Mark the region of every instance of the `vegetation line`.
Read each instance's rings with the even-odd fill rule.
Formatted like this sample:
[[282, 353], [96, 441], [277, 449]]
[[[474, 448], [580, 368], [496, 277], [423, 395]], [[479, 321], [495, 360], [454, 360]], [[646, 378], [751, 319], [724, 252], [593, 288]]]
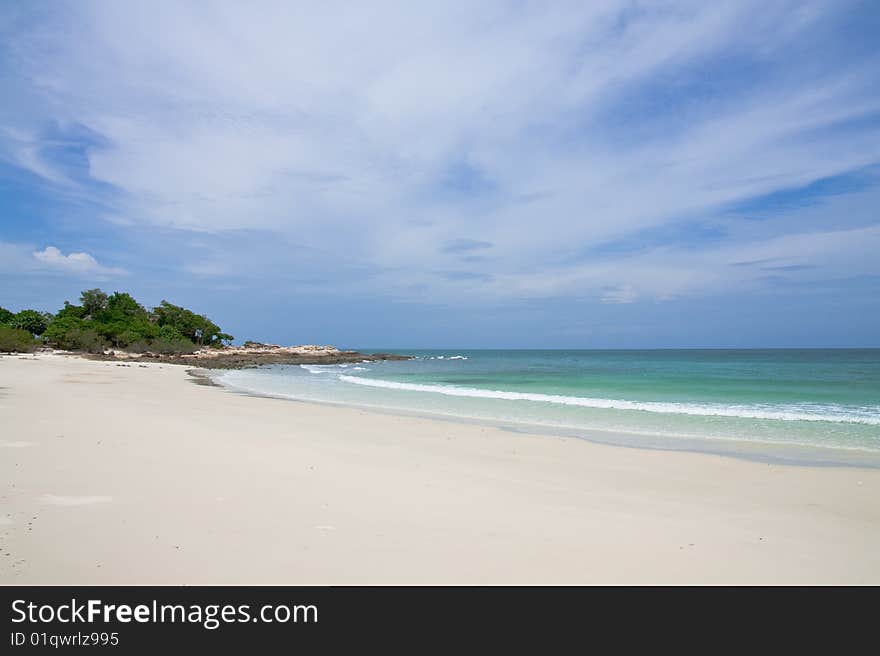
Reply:
[[163, 300], [160, 304], [149, 311], [128, 293], [116, 291], [110, 296], [98, 288], [82, 291], [79, 306], [65, 301], [64, 307], [54, 314], [28, 309], [15, 313], [0, 307], [0, 352], [29, 352], [43, 345], [59, 349], [92, 353], [103, 353], [106, 349], [114, 347], [137, 353], [175, 354], [192, 353], [201, 347], [220, 347], [235, 339], [205, 316]]

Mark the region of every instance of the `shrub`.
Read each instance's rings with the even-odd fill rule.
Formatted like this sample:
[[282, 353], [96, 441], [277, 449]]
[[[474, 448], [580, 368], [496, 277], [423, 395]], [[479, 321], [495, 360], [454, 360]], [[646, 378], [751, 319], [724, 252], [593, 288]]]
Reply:
[[95, 330], [109, 340], [114, 346], [124, 348], [136, 342], [148, 341], [159, 335], [159, 327], [142, 318], [133, 318], [107, 323], [87, 320], [87, 324], [94, 326]]
[[197, 346], [185, 338], [181, 337], [176, 339], [167, 339], [159, 338], [149, 341], [139, 341], [134, 343], [129, 346], [128, 350], [137, 353], [151, 353], [165, 355], [191, 354], [197, 350]]
[[182, 338], [171, 340], [159, 339], [153, 340], [151, 345], [154, 352], [164, 354], [190, 354], [195, 352], [198, 348], [198, 346], [186, 338]]
[[138, 332], [131, 330], [126, 330], [118, 335], [113, 341], [116, 345], [124, 348], [143, 339], [143, 336]]
[[103, 353], [109, 346], [106, 340], [95, 331], [87, 328], [73, 329], [65, 336], [65, 344], [62, 348], [68, 350], [81, 351], [91, 353]]
[[186, 339], [179, 331], [178, 329], [170, 325], [162, 325], [159, 329], [158, 339], [167, 341], [174, 341]]
[[0, 306], [0, 325], [7, 325], [11, 322], [15, 315], [10, 311]]
[[5, 352], [31, 352], [35, 349], [37, 345], [31, 334], [25, 330], [14, 328], [4, 325], [0, 325], [0, 351]]
[[33, 335], [41, 335], [46, 329], [52, 316], [30, 309], [19, 311], [8, 324], [12, 327], [27, 331]]
[[94, 330], [89, 327], [89, 323], [73, 316], [62, 316], [56, 318], [50, 323], [43, 336], [47, 344], [53, 347], [65, 350], [82, 351], [93, 353], [102, 353], [108, 346], [108, 342]]
[[64, 344], [67, 334], [72, 330], [85, 328], [84, 323], [80, 318], [67, 313], [62, 314], [62, 310], [49, 325], [43, 334], [43, 337], [47, 344], [56, 348], [65, 348]]

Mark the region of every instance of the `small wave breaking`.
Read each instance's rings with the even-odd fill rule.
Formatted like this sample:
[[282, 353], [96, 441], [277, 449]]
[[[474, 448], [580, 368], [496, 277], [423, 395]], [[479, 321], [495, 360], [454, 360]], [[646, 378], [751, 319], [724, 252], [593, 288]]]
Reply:
[[780, 406], [730, 405], [619, 400], [481, 389], [465, 387], [395, 382], [358, 376], [340, 375], [339, 379], [347, 383], [379, 388], [432, 393], [448, 396], [537, 402], [600, 409], [641, 411], [654, 413], [790, 421], [802, 421], [863, 424], [880, 426], [880, 408], [846, 408], [838, 406], [816, 405]]
[[342, 368], [346, 367], [348, 365], [339, 365], [335, 364], [329, 365], [317, 365], [303, 364], [299, 366], [303, 369], [314, 374], [329, 373], [338, 372]]

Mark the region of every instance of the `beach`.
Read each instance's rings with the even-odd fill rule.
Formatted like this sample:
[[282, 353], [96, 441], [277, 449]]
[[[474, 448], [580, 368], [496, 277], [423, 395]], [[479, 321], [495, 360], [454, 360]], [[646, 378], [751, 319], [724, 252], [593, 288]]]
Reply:
[[621, 583], [672, 584], [880, 583], [880, 469], [792, 466], [706, 454], [609, 446], [561, 436], [518, 433], [489, 425], [247, 395], [199, 382], [183, 366], [170, 364], [100, 361], [44, 353], [0, 358], [0, 584], [558, 584]]

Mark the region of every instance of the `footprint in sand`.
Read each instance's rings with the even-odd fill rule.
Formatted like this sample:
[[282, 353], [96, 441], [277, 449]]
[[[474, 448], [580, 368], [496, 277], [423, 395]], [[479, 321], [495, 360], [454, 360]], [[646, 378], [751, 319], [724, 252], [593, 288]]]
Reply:
[[107, 496], [59, 496], [46, 494], [41, 498], [44, 503], [52, 505], [68, 506], [87, 505], [112, 502], [112, 498]]

